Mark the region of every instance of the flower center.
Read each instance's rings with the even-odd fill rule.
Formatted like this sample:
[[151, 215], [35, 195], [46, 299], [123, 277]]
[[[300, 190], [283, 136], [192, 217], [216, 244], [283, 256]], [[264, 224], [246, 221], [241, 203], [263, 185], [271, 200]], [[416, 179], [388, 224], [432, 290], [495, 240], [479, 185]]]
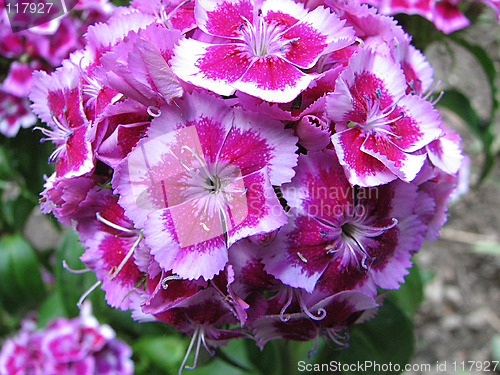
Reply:
[[393, 133], [394, 122], [404, 118], [404, 114], [402, 111], [399, 117], [390, 116], [397, 108], [397, 104], [384, 108], [382, 108], [381, 98], [382, 100], [382, 92], [380, 88], [376, 88], [374, 95], [370, 96], [367, 94], [363, 95], [366, 112], [366, 120], [360, 123], [351, 121], [347, 122], [349, 127], [359, 126], [364, 130], [374, 135], [378, 135], [383, 134], [388, 135], [396, 139], [400, 139], [402, 137]]
[[298, 38], [290, 39], [285, 39], [282, 35], [285, 30], [281, 25], [266, 22], [262, 14], [261, 9], [257, 15], [255, 25], [243, 16], [241, 16], [244, 22], [240, 25], [238, 29], [240, 32], [240, 39], [245, 43], [247, 52], [254, 57], [261, 57], [286, 52]]
[[325, 249], [327, 253], [331, 253], [340, 258], [339, 266], [343, 268], [350, 266], [354, 266], [367, 268], [366, 262], [371, 259], [366, 249], [364, 244], [367, 238], [371, 238], [380, 236], [388, 230], [396, 226], [399, 220], [393, 218], [391, 224], [379, 227], [371, 223], [366, 223], [367, 215], [366, 214], [356, 215], [351, 219], [347, 221], [339, 227], [335, 227], [335, 230], [331, 232], [324, 231], [320, 231], [321, 238], [330, 237], [331, 239]]
[[217, 194], [221, 191], [222, 187], [222, 183], [221, 178], [217, 175], [212, 175], [214, 176], [207, 177], [206, 181], [207, 191], [208, 191], [213, 194]]
[[358, 229], [355, 223], [351, 221], [347, 222], [341, 226], [341, 231], [342, 229], [341, 235], [345, 238], [349, 237], [355, 239], [357, 233], [358, 235], [360, 231]]

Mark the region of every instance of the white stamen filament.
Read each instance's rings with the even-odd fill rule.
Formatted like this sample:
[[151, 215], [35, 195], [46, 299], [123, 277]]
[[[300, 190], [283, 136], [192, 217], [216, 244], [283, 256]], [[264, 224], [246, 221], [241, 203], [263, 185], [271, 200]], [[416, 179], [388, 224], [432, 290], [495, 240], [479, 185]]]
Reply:
[[346, 346], [348, 345], [344, 342], [341, 340], [346, 341], [350, 338], [347, 332], [343, 335], [342, 335], [337, 331], [333, 328], [327, 328], [326, 331], [328, 337], [337, 344], [341, 346]]
[[[189, 345], [186, 353], [179, 369], [178, 375], [182, 375], [182, 370], [185, 368], [189, 369], [193, 369], [196, 367], [200, 348], [202, 342], [212, 356], [212, 352], [208, 350], [207, 346], [205, 342], [204, 332], [205, 328], [202, 326], [198, 326], [195, 330], [192, 338]], [[192, 366], [185, 366], [190, 353], [194, 345], [196, 340], [196, 349], [194, 361]]]
[[160, 109], [154, 106], [148, 106], [147, 109], [147, 113], [151, 116], [157, 118], [155, 117], [160, 117], [162, 112], [161, 111]]
[[[161, 22], [169, 29], [173, 29], [173, 26], [170, 21], [171, 19], [180, 8], [184, 5], [188, 4], [192, 0], [187, 0], [185, 1], [180, 3], [172, 10], [168, 13], [167, 14], [166, 8], [167, 8], [171, 5], [170, 1], [165, 8], [164, 4], [160, 10], [160, 14], [157, 14], [156, 10], [154, 10], [154, 13], [156, 17], [160, 19]], [[151, 8], [154, 9], [154, 7]]]
[[138, 245], [143, 238], [143, 236], [141, 232], [131, 248], [121, 262], [114, 272], [107, 277], [111, 280], [114, 279], [123, 268], [128, 261], [130, 259]]
[[128, 233], [129, 233], [137, 234], [141, 232], [139, 230], [126, 228], [112, 222], [106, 219], [101, 216], [100, 212], [97, 212], [96, 215], [97, 220], [98, 220], [110, 227], [114, 228], [114, 229]]
[[83, 94], [88, 95], [89, 99], [87, 100], [85, 105], [88, 106], [95, 102], [99, 94], [103, 87], [95, 77], [90, 77], [86, 74], [84, 79], [88, 82], [84, 84], [83, 85]]
[[179, 276], [175, 275], [170, 275], [172, 276], [168, 276], [162, 279], [161, 284], [162, 287], [165, 291], [168, 287], [168, 284], [166, 284], [170, 281], [177, 280], [181, 280], [181, 278]]
[[204, 347], [211, 356], [212, 356], [216, 353], [214, 351], [209, 348], [206, 342], [205, 335], [203, 334], [201, 334], [201, 339]]
[[288, 298], [285, 304], [280, 311], [280, 320], [283, 322], [287, 322], [290, 318], [289, 316], [285, 317], [284, 315], [289, 306], [291, 305], [293, 297], [293, 292], [290, 290], [292, 289], [287, 289]]
[[79, 309], [81, 309], [83, 302], [89, 294], [95, 290], [101, 283], [101, 281], [98, 281], [90, 287], [86, 292], [84, 292], [76, 304]]
[[254, 23], [252, 23], [242, 15], [241, 17], [244, 22], [238, 29], [241, 36], [238, 38], [243, 41], [251, 57], [260, 57], [283, 53], [291, 45], [299, 40], [300, 38], [285, 39], [282, 35], [287, 30], [280, 25], [265, 22], [260, 10], [257, 17], [254, 17]]
[[307, 307], [304, 302], [302, 298], [299, 298], [299, 304], [302, 311], [304, 313], [311, 319], [317, 321], [319, 321], [325, 318], [327, 314], [326, 310], [323, 308], [318, 309], [317, 314], [318, 312], [318, 316], [314, 315]]
[[192, 369], [196, 368], [197, 363], [202, 339], [204, 335], [203, 333], [203, 329], [201, 327], [197, 328], [199, 329], [196, 347], [195, 354], [193, 362], [194, 363], [190, 366], [185, 366], [186, 370], [187, 369], [193, 370]]
[[66, 142], [69, 137], [73, 134], [73, 129], [70, 128], [66, 121], [64, 121], [64, 126], [55, 116], [51, 116], [55, 126], [50, 129], [39, 127], [35, 127], [34, 130], [39, 130], [47, 137], [42, 139], [41, 138], [41, 142], [49, 141], [53, 141], [54, 143], [58, 144], [56, 148], [49, 157], [49, 162], [53, 162], [58, 158], [61, 153], [65, 151], [67, 146]]
[[76, 270], [69, 267], [69, 266], [65, 260], [63, 260], [62, 263], [62, 267], [68, 271], [74, 274], [81, 274], [86, 273], [92, 271], [88, 268], [85, 268], [80, 270]]

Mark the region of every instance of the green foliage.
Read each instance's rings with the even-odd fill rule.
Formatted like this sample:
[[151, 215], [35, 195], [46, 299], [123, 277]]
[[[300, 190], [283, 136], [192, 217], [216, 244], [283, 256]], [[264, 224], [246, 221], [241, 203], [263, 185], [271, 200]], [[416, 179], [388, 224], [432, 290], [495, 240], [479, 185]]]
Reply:
[[63, 261], [72, 269], [77, 270], [84, 269], [85, 265], [78, 258], [83, 254], [84, 250], [79, 241], [78, 236], [74, 231], [68, 230], [63, 237], [56, 253], [55, 273], [56, 287], [61, 296], [64, 308], [68, 316], [73, 317], [78, 315], [79, 311], [76, 304], [82, 294], [90, 288], [96, 282], [96, 278], [94, 274], [90, 272], [82, 274], [78, 274], [72, 273], [62, 267]]
[[[423, 52], [429, 46], [436, 43], [445, 47], [449, 54], [453, 57], [457, 47], [461, 47], [473, 57], [484, 74], [486, 78], [484, 86], [489, 88], [489, 115], [485, 118], [481, 118], [474, 109], [470, 102], [469, 92], [463, 92], [455, 87], [447, 88], [442, 98], [437, 105], [448, 109], [454, 112], [463, 120], [470, 130], [482, 143], [484, 155], [484, 161], [478, 183], [482, 182], [489, 174], [493, 168], [498, 151], [495, 147], [496, 136], [494, 132], [494, 122], [499, 108], [498, 87], [498, 72], [496, 68], [494, 58], [499, 58], [479, 44], [467, 40], [467, 29], [458, 31], [448, 35], [434, 28], [432, 23], [420, 16], [403, 14], [396, 17], [405, 30], [412, 36], [412, 44]], [[465, 12], [472, 22], [476, 22], [480, 20], [478, 9], [470, 2]]]
[[423, 288], [423, 279], [421, 275], [420, 269], [417, 264], [414, 264], [409, 273], [405, 278], [405, 283], [401, 285], [400, 289], [391, 293], [388, 297], [390, 299], [411, 319], [413, 319], [424, 297]]
[[44, 181], [42, 176], [52, 174], [53, 166], [47, 163], [53, 145], [40, 143], [40, 136], [31, 129], [21, 129], [18, 135], [11, 139], [0, 136], [0, 232], [21, 232], [27, 219], [31, 212], [38, 204], [38, 195], [42, 190]]
[[491, 342], [491, 346], [492, 360], [495, 361], [500, 361], [500, 335], [498, 334], [494, 335]]
[[38, 262], [35, 251], [27, 241], [19, 234], [13, 234], [0, 237], [0, 300], [1, 304], [5, 310], [12, 313], [16, 312], [20, 314], [25, 313], [37, 306], [45, 296], [45, 285], [42, 279]]
[[[413, 325], [411, 321], [405, 313], [394, 303], [390, 300], [386, 300], [378, 312], [375, 318], [353, 328], [349, 340], [349, 347], [339, 352], [336, 358], [339, 362], [352, 365], [362, 363], [392, 364], [395, 371], [382, 371], [382, 368], [377, 368], [373, 367], [362, 369], [365, 371], [345, 371], [344, 374], [359, 374], [368, 375], [397, 374], [401, 373], [404, 369], [405, 364], [409, 363], [414, 348]], [[396, 371], [399, 367], [400, 371]]]
[[140, 338], [133, 346], [133, 351], [137, 366], [138, 366], [137, 370], [145, 374], [153, 368], [156, 368], [160, 370], [165, 374], [176, 373], [185, 354], [186, 348], [187, 350], [186, 340], [175, 336], [158, 336], [145, 336]]

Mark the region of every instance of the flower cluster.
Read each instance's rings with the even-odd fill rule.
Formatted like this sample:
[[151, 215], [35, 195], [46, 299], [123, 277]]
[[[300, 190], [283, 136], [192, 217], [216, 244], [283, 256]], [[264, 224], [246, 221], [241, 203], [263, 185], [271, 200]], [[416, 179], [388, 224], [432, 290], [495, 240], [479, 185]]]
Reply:
[[470, 26], [470, 21], [463, 12], [463, 9], [469, 7], [473, 4], [483, 3], [491, 8], [495, 13], [500, 23], [500, 2], [496, 0], [436, 0], [425, 0], [421, 1], [405, 0], [367, 0], [363, 2], [377, 7], [382, 14], [392, 15], [399, 14], [408, 14], [421, 16], [432, 22], [437, 29], [447, 34]]
[[131, 358], [132, 352], [129, 346], [120, 339], [115, 338], [115, 333], [108, 325], [100, 325], [90, 312], [90, 304], [85, 303], [79, 317], [73, 319], [57, 318], [53, 320], [42, 330], [36, 330], [36, 323], [31, 320], [24, 321], [22, 327], [17, 336], [6, 340], [0, 353], [0, 375], [38, 374], [79, 375], [132, 375], [134, 368]]
[[83, 47], [85, 42], [83, 36], [88, 26], [96, 22], [106, 20], [114, 9], [113, 5], [105, 0], [80, 0], [76, 5], [70, 17], [57, 18], [44, 24], [25, 30], [14, 33], [8, 16], [8, 11], [3, 2], [0, 2], [0, 51], [2, 62], [2, 67], [6, 67], [5, 73], [0, 73], [0, 127], [0, 133], [8, 137], [12, 137], [16, 135], [21, 127], [25, 128], [33, 126], [38, 121], [29, 108], [28, 96], [32, 82], [32, 71], [39, 70], [51, 71], [55, 67], [60, 65], [62, 60], [68, 57], [69, 53]]
[[49, 127], [42, 130], [57, 146], [50, 159], [56, 163], [56, 171], [46, 182], [41, 201], [42, 210], [75, 227], [86, 250], [80, 259], [95, 273], [111, 307], [130, 309], [135, 320], [161, 320], [194, 337], [190, 347], [204, 345], [207, 350], [235, 337], [252, 336], [261, 347], [271, 339], [311, 340], [323, 335], [342, 343], [345, 328], [370, 316], [380, 303], [380, 289], [398, 289], [411, 264], [411, 257], [425, 240], [435, 240], [446, 219], [446, 205], [457, 184], [462, 157], [459, 136], [443, 125], [430, 95], [433, 85], [433, 69], [394, 20], [364, 5], [346, 1], [240, 0], [154, 1], [134, 0], [129, 8], [120, 8], [108, 22], [89, 27], [85, 48], [71, 55], [55, 73], [36, 72], [31, 96], [33, 110]]

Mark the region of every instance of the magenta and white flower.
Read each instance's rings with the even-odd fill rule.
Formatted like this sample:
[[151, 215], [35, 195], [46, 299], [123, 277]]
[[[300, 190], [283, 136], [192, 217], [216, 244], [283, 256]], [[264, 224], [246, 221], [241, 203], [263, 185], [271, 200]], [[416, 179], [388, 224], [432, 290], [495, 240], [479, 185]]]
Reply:
[[349, 65], [337, 80], [335, 91], [327, 99], [327, 112], [330, 119], [335, 122], [336, 133], [332, 136], [332, 143], [351, 185], [372, 186], [384, 184], [398, 178], [408, 182], [413, 180], [422, 167], [426, 157], [425, 153], [416, 153], [441, 135], [439, 114], [429, 102], [416, 95], [406, 95], [406, 80], [400, 66], [388, 57], [364, 49], [350, 59]]
[[[463, 13], [459, 6], [460, 0], [421, 0], [417, 1], [409, 0], [368, 0], [367, 3], [377, 7], [382, 14], [394, 15], [399, 13], [414, 14], [420, 15], [433, 23], [436, 28], [448, 34], [466, 27], [470, 25], [470, 21]], [[483, 1], [494, 9], [496, 8], [493, 2]]]
[[20, 128], [27, 128], [33, 126], [37, 120], [36, 116], [29, 110], [29, 101], [25, 98], [20, 98], [0, 90], [0, 133], [8, 137], [12, 137], [16, 135]]
[[[36, 73], [32, 93], [33, 109], [50, 128], [42, 130], [55, 144], [56, 172], [47, 180], [40, 202], [44, 213], [53, 213], [62, 223], [75, 225], [86, 251], [81, 259], [99, 280], [81, 297], [80, 302], [101, 283], [110, 306], [131, 310], [134, 320], [164, 322], [193, 337], [187, 353], [196, 346], [195, 363], [202, 343], [208, 351], [234, 338], [252, 335], [260, 347], [272, 339], [311, 340], [323, 335], [343, 346], [342, 331], [372, 315], [382, 301], [378, 289], [398, 289], [424, 239], [435, 240], [445, 220], [446, 205], [458, 182], [457, 174], [462, 157], [458, 137], [442, 125], [432, 100], [427, 101], [433, 82], [432, 68], [394, 19], [358, 2], [307, 0], [207, 0], [186, 1], [134, 0], [131, 7], [118, 9], [108, 21], [88, 28], [85, 49], [75, 52], [54, 74]], [[53, 339], [53, 347], [66, 348], [81, 373], [100, 367], [109, 369], [108, 354], [120, 352], [120, 345], [103, 344], [99, 355], [82, 358], [69, 329], [65, 328], [65, 340]], [[65, 371], [64, 364], [51, 362], [53, 371]], [[23, 361], [30, 356], [18, 349]]]
[[153, 120], [146, 136], [118, 167], [113, 178], [113, 185], [120, 196], [119, 202], [137, 227], [144, 228], [145, 240], [156, 260], [163, 269], [171, 270], [183, 278], [196, 279], [201, 276], [208, 280], [225, 267], [228, 259], [227, 249], [239, 239], [277, 229], [286, 222], [285, 214], [271, 185], [280, 185], [291, 180], [296, 161], [295, 150], [296, 138], [279, 123], [239, 109], [230, 107], [223, 101], [209, 95], [196, 93], [170, 106], [161, 107], [161, 115]]
[[0, 351], [0, 374], [65, 374], [94, 375], [109, 375], [114, 374], [133, 375], [134, 365], [131, 359], [132, 352], [129, 346], [121, 340], [116, 338], [115, 332], [108, 325], [101, 325], [91, 313], [90, 303], [85, 303], [81, 311], [80, 316], [73, 319], [59, 318], [54, 319], [42, 330], [36, 330], [35, 322], [26, 320], [17, 336], [7, 340]]
[[315, 76], [304, 71], [313, 67], [321, 56], [350, 45], [355, 40], [352, 28], [346, 28], [336, 15], [323, 7], [310, 11], [291, 0], [266, 0], [261, 2], [249, 0], [228, 0], [206, 1], [200, 0], [196, 2], [195, 15], [198, 27], [207, 33], [224, 41], [216, 44], [205, 43], [191, 38], [182, 40], [176, 49], [172, 64], [174, 72], [183, 80], [225, 96], [231, 95], [238, 90], [271, 102], [289, 102], [308, 86]]
[[[283, 195], [291, 209], [288, 214], [290, 222], [281, 229], [275, 241], [269, 246], [263, 259], [266, 271], [286, 284], [296, 288], [302, 288], [309, 292], [313, 291], [317, 282], [329, 266], [340, 278], [344, 277], [352, 282], [349, 288], [356, 288], [356, 284], [368, 284], [363, 287], [375, 290], [369, 283], [384, 288], [397, 288], [410, 265], [411, 252], [417, 249], [422, 242], [424, 229], [413, 214], [414, 203], [417, 197], [416, 186], [397, 182], [379, 187], [354, 189], [350, 185], [332, 150], [300, 156], [296, 175], [291, 183], [283, 185]], [[330, 280], [337, 276], [328, 275]]]
[[36, 83], [31, 91], [30, 98], [34, 103], [31, 109], [51, 128], [38, 128], [43, 134], [47, 136], [46, 140], [51, 140], [57, 147], [50, 157], [50, 161], [56, 161], [56, 173], [58, 177], [68, 178], [81, 176], [91, 171], [94, 166], [94, 158], [91, 145], [92, 140], [90, 124], [84, 112], [80, 82], [80, 74], [77, 67], [67, 62], [50, 76], [42, 71], [35, 71], [34, 76]]
[[97, 277], [106, 293], [105, 299], [112, 306], [127, 310], [130, 306], [129, 292], [136, 286], [143, 276], [143, 273], [135, 263], [135, 258], [148, 253], [144, 246], [143, 236], [141, 232], [133, 227], [132, 223], [125, 216], [122, 208], [117, 203], [117, 199], [107, 194], [108, 190], [102, 190], [92, 189], [86, 198], [93, 201], [97, 211], [94, 217], [83, 216], [78, 220], [77, 229], [86, 250], [80, 259], [86, 264], [89, 269], [95, 272]]

